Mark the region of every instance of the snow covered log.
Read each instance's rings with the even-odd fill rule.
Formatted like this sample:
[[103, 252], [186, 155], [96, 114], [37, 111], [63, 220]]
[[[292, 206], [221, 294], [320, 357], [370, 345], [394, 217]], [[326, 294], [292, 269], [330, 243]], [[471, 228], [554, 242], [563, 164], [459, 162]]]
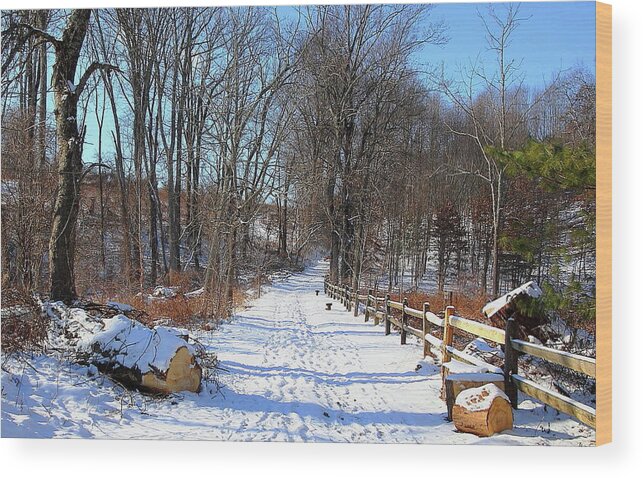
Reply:
[[513, 416], [510, 401], [506, 394], [494, 384], [488, 384], [481, 387], [464, 390], [457, 396], [453, 410], [453, 422], [458, 431], [475, 434], [480, 437], [488, 437], [513, 427]]
[[538, 298], [542, 296], [542, 291], [538, 285], [534, 282], [530, 281], [485, 305], [482, 310], [485, 316], [490, 319], [498, 315], [505, 319], [509, 317], [513, 311], [511, 307], [519, 297], [525, 297]]
[[151, 392], [164, 394], [182, 391], [197, 392], [200, 386], [202, 370], [196, 361], [194, 348], [185, 339], [182, 331], [160, 326], [151, 329], [120, 314], [103, 320], [104, 327], [98, 333], [85, 335], [78, 344], [79, 350], [87, 352], [89, 360], [101, 370], [106, 372], [128, 385]]
[[489, 384], [493, 384], [504, 391], [505, 387], [503, 374], [486, 373], [456, 373], [448, 375], [444, 381], [444, 394], [447, 407], [447, 417], [450, 422], [453, 418], [453, 407], [457, 396], [465, 390], [476, 388]]
[[196, 392], [201, 387], [202, 369], [197, 359], [195, 347], [188, 342], [187, 331], [161, 326], [150, 328], [137, 321], [120, 314], [109, 317], [91, 314], [83, 308], [70, 308], [61, 302], [40, 303], [51, 319], [48, 343], [52, 348], [69, 351], [78, 362], [92, 364], [105, 373], [109, 374], [124, 385], [150, 392], [165, 394], [182, 391]]

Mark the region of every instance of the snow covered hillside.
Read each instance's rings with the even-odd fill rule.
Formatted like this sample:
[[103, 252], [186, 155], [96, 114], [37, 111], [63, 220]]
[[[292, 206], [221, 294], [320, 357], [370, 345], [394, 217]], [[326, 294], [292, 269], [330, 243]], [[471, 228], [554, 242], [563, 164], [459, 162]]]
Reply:
[[133, 392], [125, 392], [91, 367], [72, 365], [48, 356], [29, 357], [25, 360], [3, 357], [2, 390], [2, 437], [80, 437], [113, 438], [311, 441], [330, 442], [369, 442], [555, 445], [591, 445], [595, 432], [566, 416], [525, 397], [516, 413], [512, 431], [487, 438], [456, 432], [452, 423], [446, 421], [446, 408], [440, 397], [440, 369], [429, 359], [421, 360], [421, 348], [416, 342], [400, 347], [398, 335], [385, 336], [383, 328], [343, 310], [337, 302], [330, 312], [323, 305], [331, 300], [323, 295], [323, 278], [328, 265], [320, 262], [305, 271], [273, 284], [263, 296], [214, 332], [190, 332], [209, 349], [217, 353], [222, 369], [220, 375], [221, 391], [208, 384], [200, 393], [182, 393], [161, 400]]

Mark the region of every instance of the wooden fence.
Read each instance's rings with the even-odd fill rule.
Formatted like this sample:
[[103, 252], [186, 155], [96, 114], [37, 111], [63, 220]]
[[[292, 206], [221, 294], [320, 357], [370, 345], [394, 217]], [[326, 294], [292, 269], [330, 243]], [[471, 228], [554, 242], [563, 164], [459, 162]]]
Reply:
[[[513, 407], [517, 409], [517, 392], [519, 391], [577, 419], [595, 429], [596, 410], [591, 407], [566, 396], [520, 375], [518, 369], [518, 357], [520, 353], [531, 355], [594, 378], [596, 377], [596, 363], [594, 359], [519, 340], [516, 336], [516, 325], [513, 318], [509, 319], [505, 330], [455, 315], [455, 308], [451, 306], [440, 312], [441, 317], [430, 310], [429, 303], [423, 303], [423, 311], [409, 307], [407, 298], [400, 297], [400, 301], [392, 300], [390, 294], [378, 297], [370, 290], [364, 295], [344, 285], [333, 284], [326, 278], [324, 282], [324, 290], [327, 295], [343, 304], [349, 312], [353, 309], [355, 317], [359, 314], [360, 303], [364, 305], [365, 322], [372, 318], [376, 326], [383, 320], [386, 335], [391, 334], [391, 323], [400, 330], [401, 344], [406, 344], [408, 333], [417, 337], [423, 342], [423, 355], [434, 355], [445, 363], [453, 359], [476, 366], [482, 366], [494, 372], [503, 374], [505, 382], [505, 390], [511, 401]], [[481, 359], [456, 348], [454, 344], [454, 334], [458, 330], [504, 346], [504, 363], [502, 368], [493, 366]], [[422, 325], [421, 329], [410, 326], [408, 319], [412, 317], [420, 319]], [[435, 335], [436, 328], [441, 332], [441, 338]]]

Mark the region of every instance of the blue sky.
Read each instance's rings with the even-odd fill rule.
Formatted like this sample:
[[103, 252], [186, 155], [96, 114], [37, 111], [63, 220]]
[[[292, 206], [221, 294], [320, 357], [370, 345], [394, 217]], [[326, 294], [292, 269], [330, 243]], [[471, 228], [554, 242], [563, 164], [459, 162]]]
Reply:
[[[520, 17], [526, 19], [512, 35], [512, 41], [507, 53], [509, 57], [521, 62], [521, 73], [527, 86], [539, 88], [551, 79], [559, 72], [581, 66], [595, 74], [595, 2], [528, 2], [520, 4]], [[443, 21], [447, 28], [448, 44], [441, 46], [428, 45], [415, 55], [416, 63], [435, 66], [444, 65], [447, 75], [456, 75], [461, 65], [466, 65], [477, 58], [491, 70], [494, 57], [488, 50], [484, 27], [478, 14], [487, 15], [489, 3], [437, 3], [426, 21]], [[97, 130], [93, 113], [89, 111], [87, 117], [87, 131], [84, 158], [87, 164], [95, 159], [97, 146]], [[111, 115], [108, 110], [103, 135], [103, 145], [105, 157], [111, 159], [113, 148], [110, 130], [112, 126]], [[278, 7], [285, 16], [292, 15], [292, 7]], [[492, 3], [493, 7], [501, 14], [506, 5], [502, 3]]]
[[[533, 86], [538, 86], [551, 79], [558, 71], [584, 65], [593, 74], [595, 70], [595, 2], [528, 2], [520, 4], [519, 17], [527, 19], [512, 34], [512, 42], [508, 51], [510, 57], [522, 62], [521, 68], [526, 84]], [[486, 61], [494, 59], [487, 49], [485, 30], [477, 11], [486, 16], [490, 4], [482, 3], [455, 3], [453, 4], [437, 4], [429, 16], [434, 20], [443, 20], [448, 28], [449, 41], [444, 47], [427, 46], [417, 57], [418, 61], [439, 64], [443, 62], [447, 71], [455, 71], [459, 65], [466, 64], [480, 55], [480, 59]], [[494, 2], [493, 7], [501, 16], [506, 4]]]

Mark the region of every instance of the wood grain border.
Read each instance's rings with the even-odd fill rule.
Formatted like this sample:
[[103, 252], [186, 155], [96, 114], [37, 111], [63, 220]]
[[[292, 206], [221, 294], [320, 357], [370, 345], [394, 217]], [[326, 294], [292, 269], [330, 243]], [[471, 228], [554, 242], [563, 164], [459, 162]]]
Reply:
[[596, 401], [596, 446], [611, 442], [612, 438], [612, 262], [612, 9], [611, 5], [596, 2], [596, 169], [597, 179], [596, 202], [596, 236], [597, 258], [596, 311], [597, 340], [596, 349], [597, 362]]

